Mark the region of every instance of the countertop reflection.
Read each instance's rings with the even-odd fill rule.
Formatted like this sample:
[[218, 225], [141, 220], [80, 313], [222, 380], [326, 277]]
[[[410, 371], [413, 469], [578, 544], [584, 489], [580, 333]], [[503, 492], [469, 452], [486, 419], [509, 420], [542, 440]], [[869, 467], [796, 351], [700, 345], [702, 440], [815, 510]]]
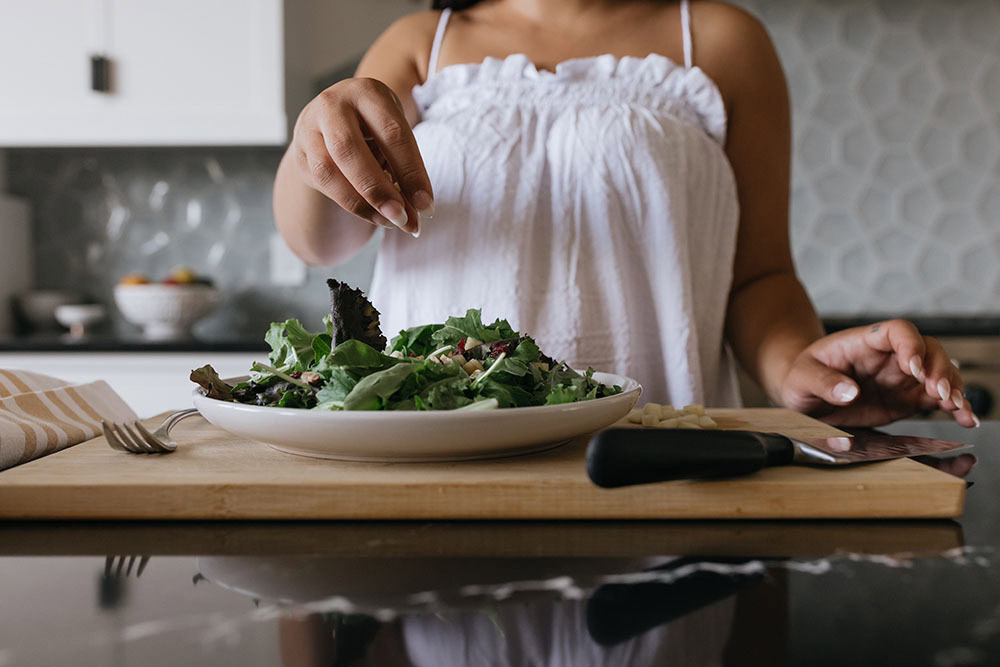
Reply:
[[320, 522], [178, 522], [0, 523], [0, 665], [143, 665], [147, 664], [336, 665], [838, 665], [843, 664], [986, 665], [1000, 662], [1000, 568], [997, 564], [1000, 456], [993, 452], [1000, 425], [992, 422], [971, 433], [947, 423], [908, 422], [894, 425], [893, 432], [972, 440], [979, 462], [970, 474], [965, 514], [960, 521]]

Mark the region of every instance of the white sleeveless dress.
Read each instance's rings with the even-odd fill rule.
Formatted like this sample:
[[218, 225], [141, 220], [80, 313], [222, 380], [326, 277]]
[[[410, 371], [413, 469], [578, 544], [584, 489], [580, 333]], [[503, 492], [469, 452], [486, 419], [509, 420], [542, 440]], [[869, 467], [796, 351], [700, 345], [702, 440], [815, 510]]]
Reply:
[[588, 366], [632, 377], [643, 385], [643, 399], [674, 404], [740, 405], [734, 368], [722, 338], [739, 217], [735, 180], [724, 149], [727, 115], [720, 92], [711, 79], [692, 63], [688, 0], [681, 1], [685, 59], [683, 66], [657, 53], [641, 58], [606, 55], [562, 61], [554, 72], [538, 70], [524, 54], [437, 69], [437, 57], [451, 11], [443, 11], [431, 55], [428, 80], [412, 90], [422, 116], [414, 131], [434, 189], [436, 218], [423, 221], [419, 240], [398, 232], [386, 234], [378, 251], [371, 293], [388, 334], [481, 307], [485, 319], [507, 318], [515, 329], [534, 337], [546, 354], [582, 369]]

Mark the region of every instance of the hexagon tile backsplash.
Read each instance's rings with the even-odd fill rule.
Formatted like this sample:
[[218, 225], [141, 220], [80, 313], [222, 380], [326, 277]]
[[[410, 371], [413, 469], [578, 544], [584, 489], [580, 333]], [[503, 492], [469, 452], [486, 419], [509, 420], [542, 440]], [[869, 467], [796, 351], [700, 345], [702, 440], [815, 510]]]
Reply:
[[[886, 313], [965, 314], [1000, 312], [1000, 2], [993, 0], [737, 0], [767, 24], [786, 68], [793, 103], [794, 135], [792, 239], [799, 272], [822, 314], [830, 315]], [[96, 296], [106, 295], [119, 275], [137, 268], [162, 274], [175, 264], [190, 264], [217, 277], [231, 297], [225, 308], [200, 326], [199, 334], [259, 336], [261, 321], [296, 315], [312, 323], [327, 308], [323, 281], [330, 273], [366, 288], [369, 283], [374, 247], [343, 267], [309, 270], [305, 287], [281, 288], [269, 284], [266, 236], [273, 230], [269, 196], [280, 152], [274, 148], [216, 149], [18, 150], [9, 154], [10, 191], [30, 197], [35, 211], [39, 287], [85, 287]]]
[[[213, 278], [225, 294], [222, 307], [195, 327], [198, 335], [220, 338], [260, 337], [268, 322], [295, 316], [316, 329], [328, 307], [328, 291], [323, 281], [332, 274], [355, 285], [369, 285], [375, 247], [371, 244], [360, 256], [334, 270], [324, 268], [308, 269], [305, 286], [279, 287], [270, 282], [269, 237], [275, 233], [271, 204], [273, 179], [282, 151], [273, 148], [177, 149], [151, 149], [12, 150], [8, 160], [11, 190], [32, 200], [35, 220], [36, 283], [39, 288], [76, 290], [110, 305], [113, 285], [125, 274], [139, 271], [155, 279], [165, 277], [174, 266], [185, 265]], [[135, 329], [116, 317], [115, 326], [124, 333]]]
[[785, 66], [793, 105], [794, 133], [792, 240], [799, 273], [822, 314], [896, 313], [963, 314], [1000, 311], [1000, 4], [994, 0], [742, 0], [738, 3], [762, 18], [768, 27]]

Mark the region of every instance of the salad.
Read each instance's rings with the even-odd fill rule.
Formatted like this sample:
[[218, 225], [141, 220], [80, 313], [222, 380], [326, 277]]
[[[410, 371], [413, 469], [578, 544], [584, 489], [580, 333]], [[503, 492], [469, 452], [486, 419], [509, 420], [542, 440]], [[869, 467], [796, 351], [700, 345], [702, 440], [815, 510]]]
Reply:
[[515, 332], [505, 319], [483, 324], [480, 310], [470, 308], [463, 317], [449, 317], [444, 323], [420, 325], [403, 331], [386, 343], [378, 326], [378, 313], [359, 291], [330, 279], [333, 312], [324, 318], [325, 330], [314, 333], [306, 330], [297, 319], [272, 323], [264, 339], [271, 347], [268, 363], [253, 363], [249, 380], [230, 387], [209, 365], [192, 371], [191, 379], [203, 387], [210, 398], [263, 406], [325, 410], [467, 410], [549, 405], [593, 399], [620, 393], [621, 386], [605, 386], [593, 378], [594, 369], [581, 373], [544, 355], [531, 337]]

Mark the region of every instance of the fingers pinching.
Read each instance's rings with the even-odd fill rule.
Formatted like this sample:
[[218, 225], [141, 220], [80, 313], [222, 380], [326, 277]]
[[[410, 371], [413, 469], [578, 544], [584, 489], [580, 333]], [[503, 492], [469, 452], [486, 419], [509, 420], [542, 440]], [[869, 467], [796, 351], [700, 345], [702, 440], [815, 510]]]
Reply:
[[359, 98], [356, 103], [357, 112], [379, 148], [399, 186], [399, 190], [409, 205], [425, 218], [433, 217], [434, 211], [432, 189], [416, 140], [403, 112], [391, 89], [375, 80], [371, 85], [372, 94]]

